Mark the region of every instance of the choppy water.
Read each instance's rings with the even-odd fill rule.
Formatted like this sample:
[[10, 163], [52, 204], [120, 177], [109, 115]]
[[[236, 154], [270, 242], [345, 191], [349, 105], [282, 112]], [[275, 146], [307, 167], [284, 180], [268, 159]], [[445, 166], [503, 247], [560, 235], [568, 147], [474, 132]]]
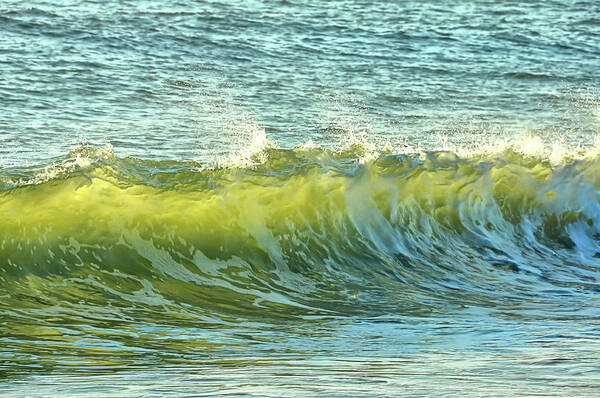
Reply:
[[186, 0], [170, 5], [149, 1], [69, 2], [2, 2], [0, 13], [0, 392], [8, 396], [74, 396], [251, 395], [262, 396], [533, 395], [594, 396], [600, 387], [600, 148], [596, 137], [600, 130], [600, 6], [593, 1], [472, 2], [197, 2]]

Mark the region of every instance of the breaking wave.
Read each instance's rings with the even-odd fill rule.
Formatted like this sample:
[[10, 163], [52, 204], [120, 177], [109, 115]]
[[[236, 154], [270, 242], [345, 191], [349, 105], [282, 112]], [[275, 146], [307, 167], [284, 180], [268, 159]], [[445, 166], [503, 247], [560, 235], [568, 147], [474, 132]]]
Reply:
[[565, 158], [559, 163], [507, 149], [494, 153], [465, 156], [449, 151], [403, 154], [384, 152], [365, 157], [365, 148], [357, 144], [339, 152], [310, 145], [293, 149], [265, 148], [254, 165], [208, 168], [195, 162], [155, 161], [116, 157], [110, 149], [80, 148], [50, 166], [0, 170], [0, 283], [4, 297], [0, 308], [7, 317], [37, 317], [40, 311], [86, 314], [89, 318], [108, 316], [124, 319], [164, 316], [179, 322], [202, 319], [208, 322], [234, 322], [241, 319], [281, 319], [299, 317], [430, 313], [444, 311], [453, 306], [539, 305], [558, 305], [559, 300], [598, 292], [600, 273], [600, 157]]

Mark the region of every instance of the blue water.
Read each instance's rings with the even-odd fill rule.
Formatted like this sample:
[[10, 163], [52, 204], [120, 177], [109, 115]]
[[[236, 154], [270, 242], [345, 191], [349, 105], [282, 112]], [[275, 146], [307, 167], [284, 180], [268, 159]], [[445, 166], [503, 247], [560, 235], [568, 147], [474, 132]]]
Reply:
[[599, 7], [594, 1], [470, 2], [401, 2], [394, 4], [367, 1], [313, 2], [178, 2], [171, 6], [149, 1], [63, 2], [2, 2], [1, 66], [2, 163], [39, 162], [53, 155], [61, 155], [83, 140], [98, 146], [109, 140], [118, 154], [148, 157], [199, 159], [230, 147], [232, 130], [241, 129], [247, 116], [269, 132], [269, 138], [288, 148], [303, 143], [309, 138], [323, 146], [332, 143], [327, 127], [367, 129], [394, 142], [435, 143], [435, 131], [450, 132], [450, 140], [485, 141], [490, 136], [528, 132], [551, 137], [561, 133], [568, 140], [589, 142], [598, 127]]
[[277, 396], [507, 396], [593, 396], [600, 387], [600, 186], [597, 177], [600, 166], [600, 4], [594, 1], [307, 1], [84, 1], [2, 1], [0, 9], [0, 392], [9, 396], [187, 396], [191, 394]]

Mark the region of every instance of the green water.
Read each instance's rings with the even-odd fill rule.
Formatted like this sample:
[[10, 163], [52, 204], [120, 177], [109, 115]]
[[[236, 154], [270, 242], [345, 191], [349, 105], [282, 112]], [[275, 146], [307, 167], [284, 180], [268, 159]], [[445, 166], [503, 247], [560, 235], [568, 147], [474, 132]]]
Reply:
[[0, 395], [11, 397], [240, 396], [594, 396], [600, 387], [599, 334], [600, 319], [599, 74], [600, 7], [593, 1], [437, 1], [384, 3], [358, 0], [323, 2], [156, 1], [22, 2], [10, 0], [0, 4]]

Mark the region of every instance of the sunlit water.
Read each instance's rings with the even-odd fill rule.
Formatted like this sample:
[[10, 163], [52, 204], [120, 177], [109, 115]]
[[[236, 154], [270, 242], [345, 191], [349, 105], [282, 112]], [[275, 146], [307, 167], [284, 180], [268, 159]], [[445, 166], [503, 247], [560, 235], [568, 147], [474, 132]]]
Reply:
[[0, 4], [0, 366], [0, 394], [8, 396], [151, 396], [176, 395], [335, 396], [526, 396], [595, 396], [600, 388], [600, 92], [600, 5], [592, 1], [472, 2], [194, 2], [22, 2], [9, 0]]

